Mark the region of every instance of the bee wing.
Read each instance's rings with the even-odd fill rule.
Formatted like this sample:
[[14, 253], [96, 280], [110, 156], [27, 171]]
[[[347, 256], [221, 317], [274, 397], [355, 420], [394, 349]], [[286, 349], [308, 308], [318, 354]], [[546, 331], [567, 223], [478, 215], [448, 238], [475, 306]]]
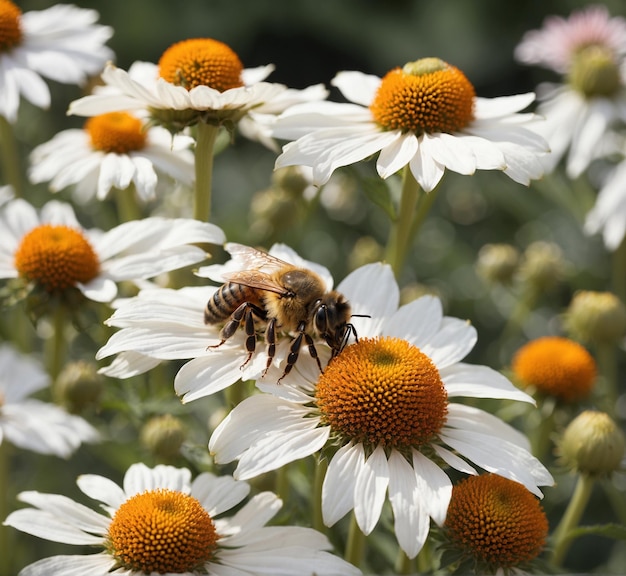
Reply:
[[237, 262], [242, 269], [249, 270], [259, 270], [263, 269], [266, 272], [273, 272], [287, 266], [291, 265], [280, 259], [267, 253], [248, 246], [235, 243], [228, 243], [225, 248]]
[[249, 287], [274, 292], [280, 294], [287, 294], [288, 292], [285, 288], [276, 282], [266, 273], [256, 270], [244, 270], [225, 274], [223, 276], [227, 281], [243, 285]]

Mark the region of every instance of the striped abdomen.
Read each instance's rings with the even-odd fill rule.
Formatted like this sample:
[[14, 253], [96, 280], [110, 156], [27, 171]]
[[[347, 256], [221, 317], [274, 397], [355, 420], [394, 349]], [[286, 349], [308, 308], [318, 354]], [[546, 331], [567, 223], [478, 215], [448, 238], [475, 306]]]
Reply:
[[204, 320], [205, 324], [216, 324], [224, 321], [242, 304], [246, 301], [261, 307], [261, 302], [258, 293], [254, 288], [231, 282], [227, 282], [218, 289], [208, 301], [204, 311]]

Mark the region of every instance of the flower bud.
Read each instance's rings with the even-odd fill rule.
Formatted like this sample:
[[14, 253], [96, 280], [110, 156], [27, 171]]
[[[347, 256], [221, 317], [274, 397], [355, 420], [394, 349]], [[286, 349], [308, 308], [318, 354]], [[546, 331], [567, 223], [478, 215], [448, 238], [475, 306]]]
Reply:
[[177, 418], [168, 414], [153, 417], [145, 423], [141, 431], [140, 437], [143, 445], [153, 454], [162, 460], [169, 461], [175, 458], [179, 455], [181, 447], [186, 439], [186, 430], [184, 424]]
[[625, 454], [626, 444], [624, 434], [610, 417], [606, 413], [589, 410], [583, 412], [578, 416], [567, 426], [559, 443], [559, 455], [562, 463], [580, 473], [595, 476], [603, 476], [619, 469]]
[[621, 87], [621, 77], [619, 64], [611, 51], [598, 45], [590, 45], [578, 51], [573, 58], [568, 76], [569, 84], [576, 90], [588, 98], [601, 96], [609, 97], [615, 94]]
[[98, 374], [96, 365], [90, 362], [80, 361], [68, 363], [59, 374], [56, 380], [54, 390], [57, 400], [60, 404], [66, 407], [69, 412], [76, 414], [82, 413], [87, 407], [97, 404], [100, 398], [103, 387], [103, 378]]
[[626, 308], [616, 295], [609, 292], [579, 291], [574, 296], [565, 314], [564, 321], [564, 327], [574, 338], [586, 342], [598, 344], [615, 342], [624, 337], [626, 330]]
[[486, 244], [480, 250], [478, 254], [477, 267], [477, 273], [490, 283], [506, 285], [510, 284], [515, 273], [518, 267], [520, 257], [519, 252], [514, 246], [507, 244]]
[[523, 255], [523, 259], [518, 272], [520, 280], [526, 284], [537, 293], [548, 291], [552, 289], [560, 282], [563, 277], [565, 272], [562, 251], [556, 244], [542, 241], [537, 241], [528, 246]]

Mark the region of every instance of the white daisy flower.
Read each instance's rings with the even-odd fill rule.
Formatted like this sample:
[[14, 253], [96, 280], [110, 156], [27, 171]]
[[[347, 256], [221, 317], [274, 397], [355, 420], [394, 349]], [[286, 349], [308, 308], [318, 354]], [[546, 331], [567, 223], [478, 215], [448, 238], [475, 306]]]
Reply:
[[288, 526], [265, 526], [282, 507], [281, 499], [268, 491], [252, 497], [235, 512], [227, 513], [244, 502], [250, 491], [249, 485], [227, 476], [217, 477], [205, 471], [192, 481], [190, 470], [161, 465], [151, 469], [142, 464], [134, 464], [126, 472], [123, 485], [119, 486], [109, 479], [98, 475], [81, 475], [76, 482], [84, 494], [101, 503], [104, 514], [63, 496], [30, 491], [22, 492], [17, 498], [33, 507], [20, 509], [10, 514], [4, 524], [38, 537], [60, 543], [98, 547], [101, 551], [94, 554], [54, 556], [40, 560], [22, 569], [18, 576], [65, 576], [72, 574], [140, 576], [150, 574], [198, 576], [205, 574], [220, 576], [275, 574], [357, 575], [360, 570], [328, 552], [332, 547], [325, 536], [311, 528]]
[[151, 117], [174, 132], [198, 122], [211, 124], [236, 123], [251, 110], [263, 105], [288, 89], [284, 85], [262, 81], [274, 70], [272, 66], [244, 69], [236, 53], [225, 44], [214, 39], [190, 39], [175, 44], [165, 51], [157, 65], [141, 63], [141, 72], [133, 75], [110, 64], [104, 70], [102, 77], [107, 89], [72, 102], [69, 109], [70, 114], [89, 116], [118, 111], [149, 110]]
[[0, 0], [0, 13], [2, 17], [2, 50], [0, 54], [0, 114], [10, 122], [15, 122], [18, 112], [20, 96], [24, 97], [37, 107], [48, 108], [50, 104], [50, 92], [42, 77], [67, 84], [83, 84], [89, 76], [100, 72], [107, 61], [111, 60], [115, 54], [104, 44], [114, 33], [110, 27], [95, 24], [98, 18], [96, 11], [59, 3], [45, 10], [23, 13], [11, 0]]
[[274, 126], [279, 115], [289, 108], [302, 103], [324, 100], [328, 95], [328, 90], [321, 84], [310, 86], [303, 90], [288, 89], [280, 93], [274, 98], [254, 109], [241, 119], [238, 125], [239, 132], [248, 139], [257, 141], [276, 153], [280, 153], [280, 148], [272, 136]]
[[288, 109], [278, 120], [274, 128], [274, 137], [296, 140], [286, 145], [276, 162], [276, 168], [292, 165], [312, 166], [316, 184], [325, 184], [336, 168], [358, 162], [380, 151], [375, 167], [382, 178], [387, 178], [407, 165], [416, 180], [426, 192], [433, 190], [441, 179], [446, 168], [462, 174], [472, 174], [478, 169], [503, 171], [515, 181], [525, 184], [543, 174], [538, 156], [548, 150], [544, 140], [523, 126], [535, 118], [529, 114], [516, 114], [534, 101], [534, 93], [490, 99], [476, 97], [473, 87], [461, 71], [436, 58], [425, 58], [391, 71], [383, 79], [358, 72], [340, 72], [332, 82], [351, 103], [345, 104], [326, 102], [304, 104]]
[[409, 557], [416, 556], [428, 536], [430, 517], [439, 525], [443, 525], [453, 484], [441, 467], [441, 462], [464, 473], [477, 474], [475, 466], [522, 483], [534, 494], [542, 495], [537, 486], [553, 484], [551, 476], [541, 463], [530, 454], [527, 439], [496, 417], [480, 409], [451, 401], [454, 397], [493, 398], [533, 402], [530, 397], [513, 386], [504, 376], [485, 366], [476, 366], [460, 362], [476, 343], [476, 331], [468, 322], [442, 315], [441, 301], [428, 295], [398, 308], [399, 290], [389, 266], [375, 263], [356, 270], [337, 287], [360, 312], [369, 314], [371, 318], [353, 318], [359, 341], [347, 347], [327, 365], [321, 377], [310, 357], [298, 363], [294, 371], [276, 386], [274, 373], [256, 384], [268, 394], [253, 395], [235, 407], [213, 433], [208, 446], [218, 464], [239, 460], [234, 476], [244, 480], [320, 451], [330, 460], [322, 491], [322, 511], [325, 524], [331, 526], [352, 509], [361, 532], [369, 534], [377, 524], [387, 495], [395, 518], [395, 532], [400, 545]]
[[[165, 360], [189, 360], [176, 374], [174, 388], [184, 403], [221, 391], [239, 380], [251, 380], [259, 378], [265, 370], [268, 362], [266, 344], [258, 341], [255, 353], [248, 362], [243, 327], [219, 347], [221, 324], [204, 324], [204, 313], [207, 303], [219, 288], [218, 286], [188, 287], [177, 290], [165, 289], [142, 290], [137, 296], [120, 302], [112, 316], [104, 323], [120, 328], [96, 354], [97, 360], [116, 355], [112, 363], [99, 371], [110, 377], [125, 378], [146, 372]], [[274, 245], [268, 253], [285, 261], [316, 272], [330, 291], [333, 281], [328, 269], [303, 259], [285, 245]], [[226, 244], [225, 248], [233, 253], [233, 258], [225, 264], [201, 267], [196, 274], [222, 284], [225, 280], [223, 274], [247, 268], [247, 262], [237, 255], [237, 244]], [[285, 346], [278, 346], [274, 361], [281, 362], [288, 353], [286, 343], [291, 341], [291, 336], [283, 338], [278, 337]], [[300, 355], [306, 357], [306, 349]]]
[[99, 436], [96, 430], [82, 418], [68, 413], [58, 406], [28, 397], [33, 394], [48, 387], [50, 383], [50, 378], [41, 365], [32, 358], [20, 354], [9, 345], [3, 344], [0, 348], [0, 443], [7, 441], [20, 448], [43, 454], [49, 454], [67, 458], [84, 442], [90, 443], [98, 440]]
[[616, 250], [621, 244], [626, 234], [626, 158], [625, 158], [607, 173], [600, 189], [594, 206], [586, 215], [584, 226], [585, 232], [590, 235], [601, 233], [606, 247], [612, 251]]
[[543, 66], [565, 76], [566, 83], [561, 85], [547, 84], [539, 87], [540, 101], [537, 111], [546, 120], [536, 126], [536, 131], [547, 139], [552, 153], [543, 158], [547, 169], [552, 170], [567, 153], [566, 170], [569, 177], [574, 178], [582, 174], [601, 149], [608, 129], [617, 123], [626, 121], [626, 20], [620, 17], [611, 18], [606, 7], [597, 5], [575, 12], [567, 19], [555, 16], [547, 18], [542, 29], [527, 32], [515, 51], [516, 58], [523, 63]]
[[52, 294], [62, 293], [70, 289], [78, 289], [86, 298], [100, 302], [110, 302], [117, 294], [117, 281], [145, 279], [202, 261], [206, 258], [206, 251], [192, 244], [197, 243], [222, 244], [225, 236], [217, 226], [188, 219], [147, 218], [143, 220], [126, 222], [106, 232], [82, 229], [70, 205], [56, 201], [49, 201], [38, 214], [36, 209], [25, 200], [16, 199], [4, 205], [0, 214], [0, 278], [19, 278]]
[[160, 172], [161, 178], [166, 175], [186, 186], [192, 186], [194, 178], [194, 155], [190, 149], [194, 139], [181, 135], [172, 135], [164, 128], [146, 125], [138, 118], [126, 112], [115, 112], [89, 118], [82, 129], [69, 129], [56, 134], [51, 140], [35, 148], [30, 157], [29, 177], [32, 183], [50, 182], [50, 189], [55, 192], [75, 184], [77, 197], [83, 202], [94, 199], [104, 200], [114, 188], [125, 190], [132, 185], [139, 199], [144, 202], [154, 199]]

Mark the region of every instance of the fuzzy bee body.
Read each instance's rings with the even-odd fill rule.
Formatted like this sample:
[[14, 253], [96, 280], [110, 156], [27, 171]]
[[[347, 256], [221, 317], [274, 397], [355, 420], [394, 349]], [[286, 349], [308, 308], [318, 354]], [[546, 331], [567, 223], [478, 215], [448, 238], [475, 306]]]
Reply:
[[277, 334], [285, 332], [293, 337], [282, 378], [291, 371], [297, 360], [301, 346], [306, 345], [322, 370], [313, 337], [322, 338], [329, 346], [333, 357], [339, 353], [355, 330], [349, 321], [351, 317], [351, 307], [343, 295], [336, 291], [328, 291], [322, 278], [313, 271], [290, 264], [268, 254], [245, 246], [230, 244], [229, 251], [245, 261], [250, 268], [224, 275], [227, 282], [219, 288], [208, 302], [204, 312], [205, 324], [225, 323], [220, 332], [221, 341], [213, 347], [219, 347], [235, 334], [238, 328], [243, 324], [246, 335], [247, 364], [255, 350], [259, 330], [264, 330], [268, 358], [265, 372], [270, 366], [275, 355]]

